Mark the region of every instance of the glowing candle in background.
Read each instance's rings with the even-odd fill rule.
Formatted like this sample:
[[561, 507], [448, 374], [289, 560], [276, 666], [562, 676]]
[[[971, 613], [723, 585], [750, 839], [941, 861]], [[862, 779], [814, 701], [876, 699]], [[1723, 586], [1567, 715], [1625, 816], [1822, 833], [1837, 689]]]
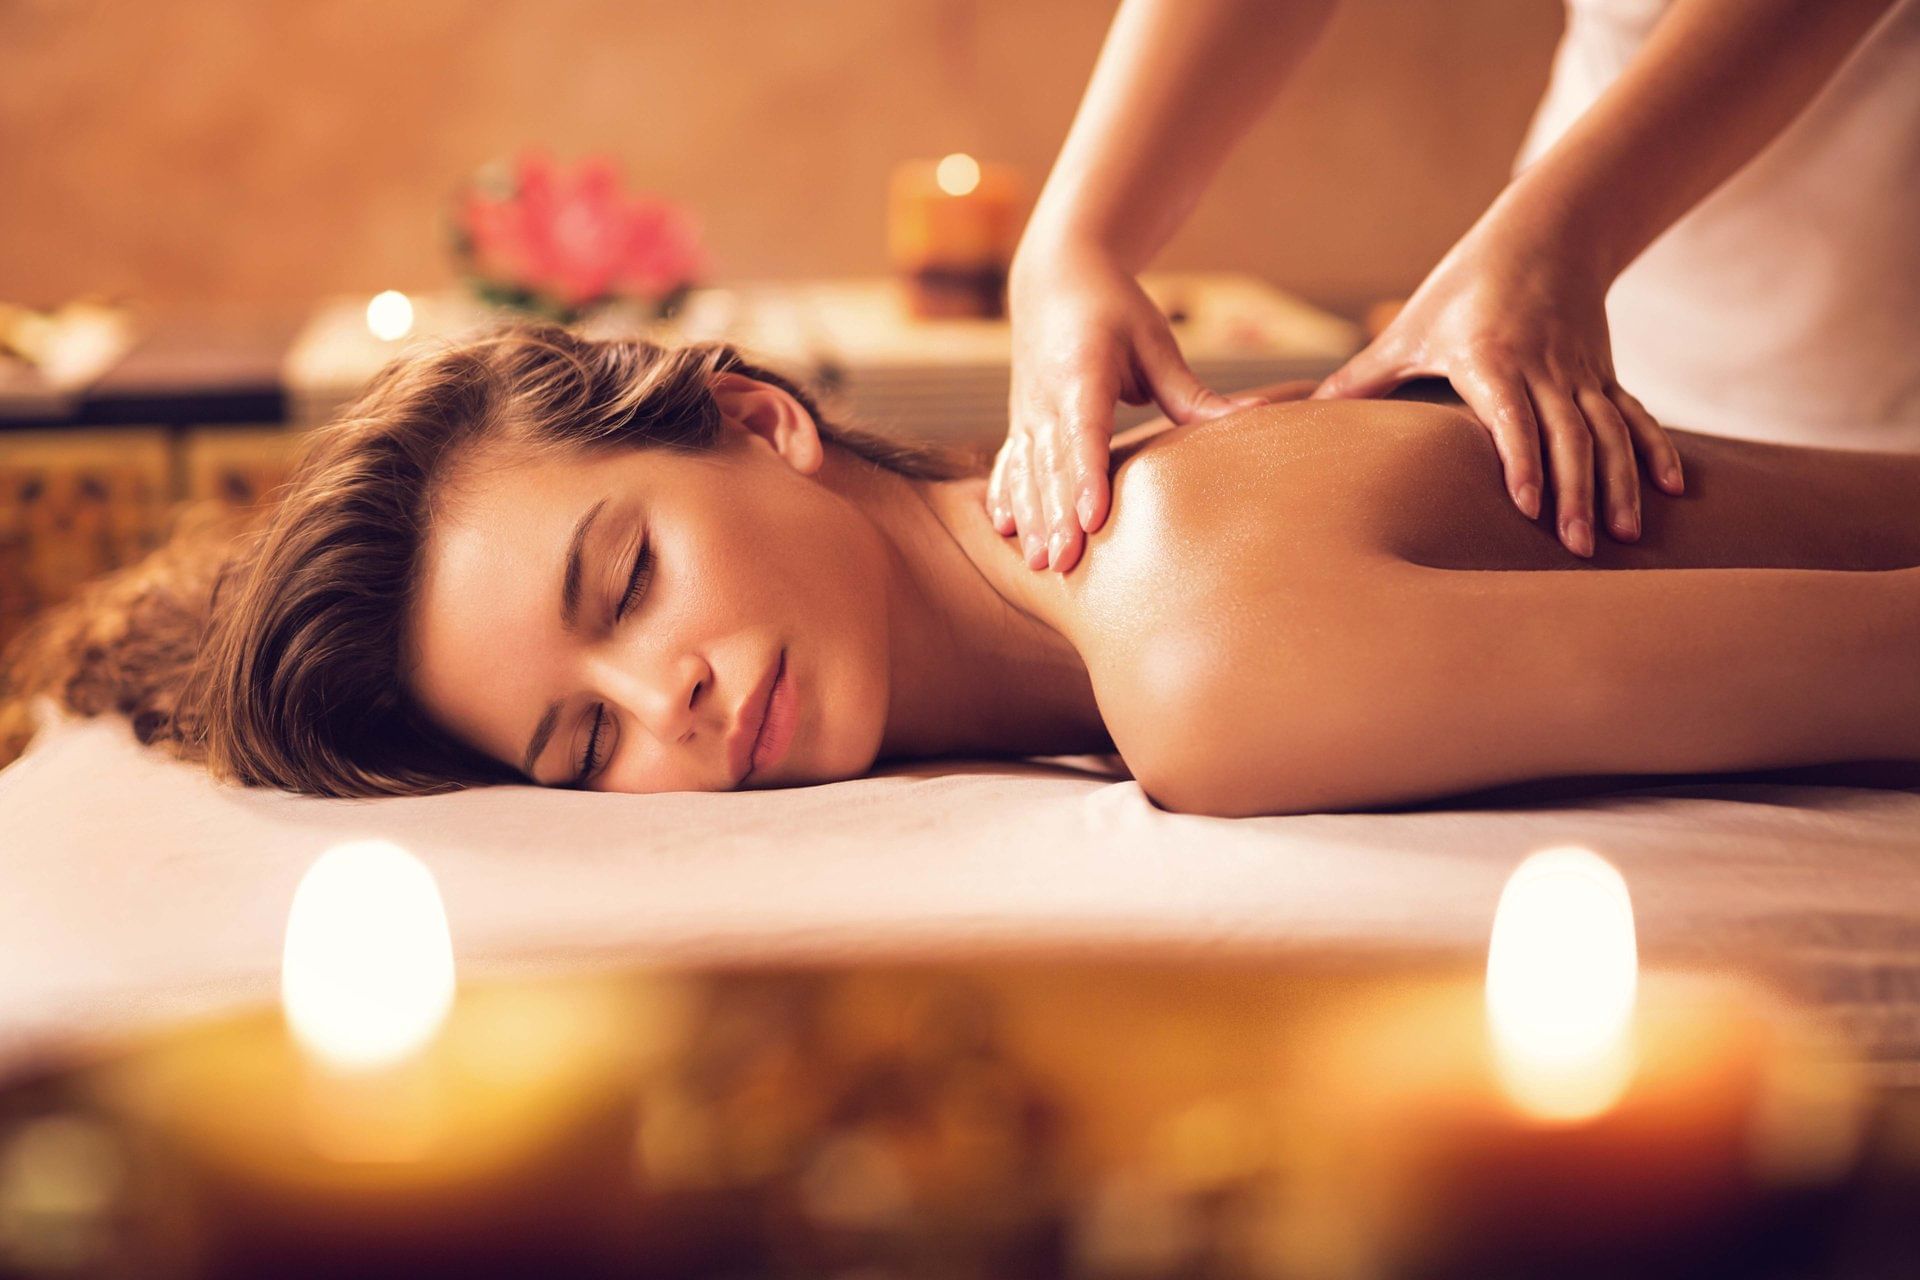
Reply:
[[1486, 1012], [1496, 1068], [1505, 1092], [1522, 1111], [1544, 1121], [1573, 1122], [1596, 1116], [1617, 1102], [1626, 1089], [1634, 1068], [1632, 1025], [1638, 976], [1636, 939], [1630, 895], [1621, 874], [1596, 854], [1580, 848], [1559, 848], [1531, 855], [1509, 878], [1497, 907], [1489, 947], [1486, 983]]
[[405, 337], [412, 331], [415, 321], [414, 307], [410, 298], [400, 291], [388, 290], [375, 295], [368, 304], [366, 315], [367, 327], [374, 336], [384, 342], [393, 342]]
[[977, 161], [963, 153], [953, 153], [938, 162], [935, 173], [937, 185], [949, 196], [958, 197], [968, 196], [980, 186], [981, 170]]
[[911, 315], [920, 318], [994, 318], [1003, 314], [1007, 270], [1019, 233], [1022, 209], [1017, 173], [1008, 166], [981, 163], [965, 153], [953, 153], [939, 160], [906, 162], [895, 168], [890, 186], [888, 228], [891, 258], [905, 285]]

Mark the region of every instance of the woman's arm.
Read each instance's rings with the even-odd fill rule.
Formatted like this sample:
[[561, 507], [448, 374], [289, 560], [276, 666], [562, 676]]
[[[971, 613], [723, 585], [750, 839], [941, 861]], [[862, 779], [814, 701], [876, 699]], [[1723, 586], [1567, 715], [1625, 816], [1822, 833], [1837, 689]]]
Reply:
[[1113, 741], [1149, 794], [1168, 808], [1227, 816], [1380, 806], [1552, 776], [1730, 770], [1873, 758], [1920, 759], [1920, 460], [1691, 437], [1697, 494], [1684, 502], [1656, 498], [1646, 543], [1609, 550], [1597, 568], [1580, 567], [1473, 478], [1496, 468], [1492, 447], [1462, 413], [1423, 404], [1311, 401], [1256, 410], [1231, 421], [1187, 426], [1135, 454], [1116, 477], [1119, 515], [1084, 577], [1083, 626], [1072, 638], [1086, 657]]
[[1920, 760], [1920, 569], [1861, 572], [1785, 569], [1457, 571], [1379, 559], [1301, 586], [1288, 621], [1261, 646], [1275, 660], [1248, 664], [1244, 644], [1227, 629], [1189, 636], [1156, 667], [1166, 677], [1155, 696], [1160, 724], [1134, 765], [1143, 787], [1166, 808], [1227, 816], [1348, 809], [1416, 800], [1535, 778], [1627, 773], [1710, 772], [1853, 760]]

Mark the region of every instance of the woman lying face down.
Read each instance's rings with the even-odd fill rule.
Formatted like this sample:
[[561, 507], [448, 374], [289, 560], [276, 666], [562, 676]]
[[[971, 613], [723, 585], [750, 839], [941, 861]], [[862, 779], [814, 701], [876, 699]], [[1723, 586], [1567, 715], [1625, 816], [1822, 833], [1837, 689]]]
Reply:
[[1178, 810], [1230, 815], [1378, 806], [1550, 776], [1708, 771], [1920, 756], [1920, 461], [1680, 436], [1690, 494], [1673, 500], [1646, 486], [1640, 540], [1579, 561], [1504, 499], [1494, 450], [1473, 419], [1444, 406], [1400, 402], [1294, 401], [1119, 442], [1112, 514], [1072, 575], [1032, 575], [983, 514], [984, 477], [967, 463], [833, 425], [798, 389], [726, 349], [588, 342], [555, 328], [522, 328], [394, 365], [318, 441], [266, 524], [235, 544], [193, 644], [143, 668], [124, 662], [113, 704], [142, 732], [236, 780], [328, 795], [407, 794], [513, 781], [624, 792], [788, 786], [855, 777], [883, 758], [1118, 750], [1155, 801]]

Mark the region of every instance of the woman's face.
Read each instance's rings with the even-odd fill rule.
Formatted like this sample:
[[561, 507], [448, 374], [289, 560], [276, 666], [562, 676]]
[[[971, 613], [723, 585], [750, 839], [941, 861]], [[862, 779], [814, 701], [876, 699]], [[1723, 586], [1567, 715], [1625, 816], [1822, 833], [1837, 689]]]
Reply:
[[[583, 459], [483, 465], [467, 470], [429, 533], [410, 629], [407, 679], [426, 712], [454, 735], [544, 784], [633, 793], [792, 785], [858, 776], [878, 756], [889, 703], [885, 542], [859, 510], [816, 478], [823, 454], [811, 417], [791, 396], [757, 381], [725, 374], [714, 389], [727, 425], [712, 451], [623, 450]], [[577, 592], [568, 592], [570, 553], [578, 546]]]

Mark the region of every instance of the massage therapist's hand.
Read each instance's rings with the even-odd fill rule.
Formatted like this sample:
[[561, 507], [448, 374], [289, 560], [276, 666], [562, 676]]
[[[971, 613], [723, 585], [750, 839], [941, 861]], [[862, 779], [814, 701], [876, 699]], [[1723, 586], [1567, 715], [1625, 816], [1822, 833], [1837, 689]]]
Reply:
[[1039, 251], [1023, 246], [1012, 270], [1009, 291], [1013, 346], [1009, 436], [995, 458], [986, 495], [987, 510], [998, 533], [1018, 537], [1030, 568], [1069, 571], [1082, 555], [1085, 536], [1099, 530], [1108, 515], [1110, 496], [1108, 465], [1116, 399], [1136, 405], [1154, 401], [1175, 424], [1204, 419], [1262, 402], [1258, 397], [1229, 399], [1203, 387], [1184, 361], [1167, 320], [1131, 276], [1097, 248], [1051, 245]]
[[1483, 219], [1441, 262], [1377, 339], [1318, 387], [1315, 398], [1380, 396], [1415, 376], [1443, 375], [1490, 433], [1503, 465], [1507, 491], [1524, 515], [1536, 519], [1550, 477], [1559, 540], [1583, 558], [1594, 553], [1596, 487], [1608, 529], [1618, 541], [1637, 541], [1641, 528], [1638, 466], [1643, 463], [1663, 491], [1678, 496], [1683, 486], [1678, 453], [1664, 429], [1615, 379], [1603, 301], [1609, 280], [1536, 238], [1518, 235], [1500, 221]]

